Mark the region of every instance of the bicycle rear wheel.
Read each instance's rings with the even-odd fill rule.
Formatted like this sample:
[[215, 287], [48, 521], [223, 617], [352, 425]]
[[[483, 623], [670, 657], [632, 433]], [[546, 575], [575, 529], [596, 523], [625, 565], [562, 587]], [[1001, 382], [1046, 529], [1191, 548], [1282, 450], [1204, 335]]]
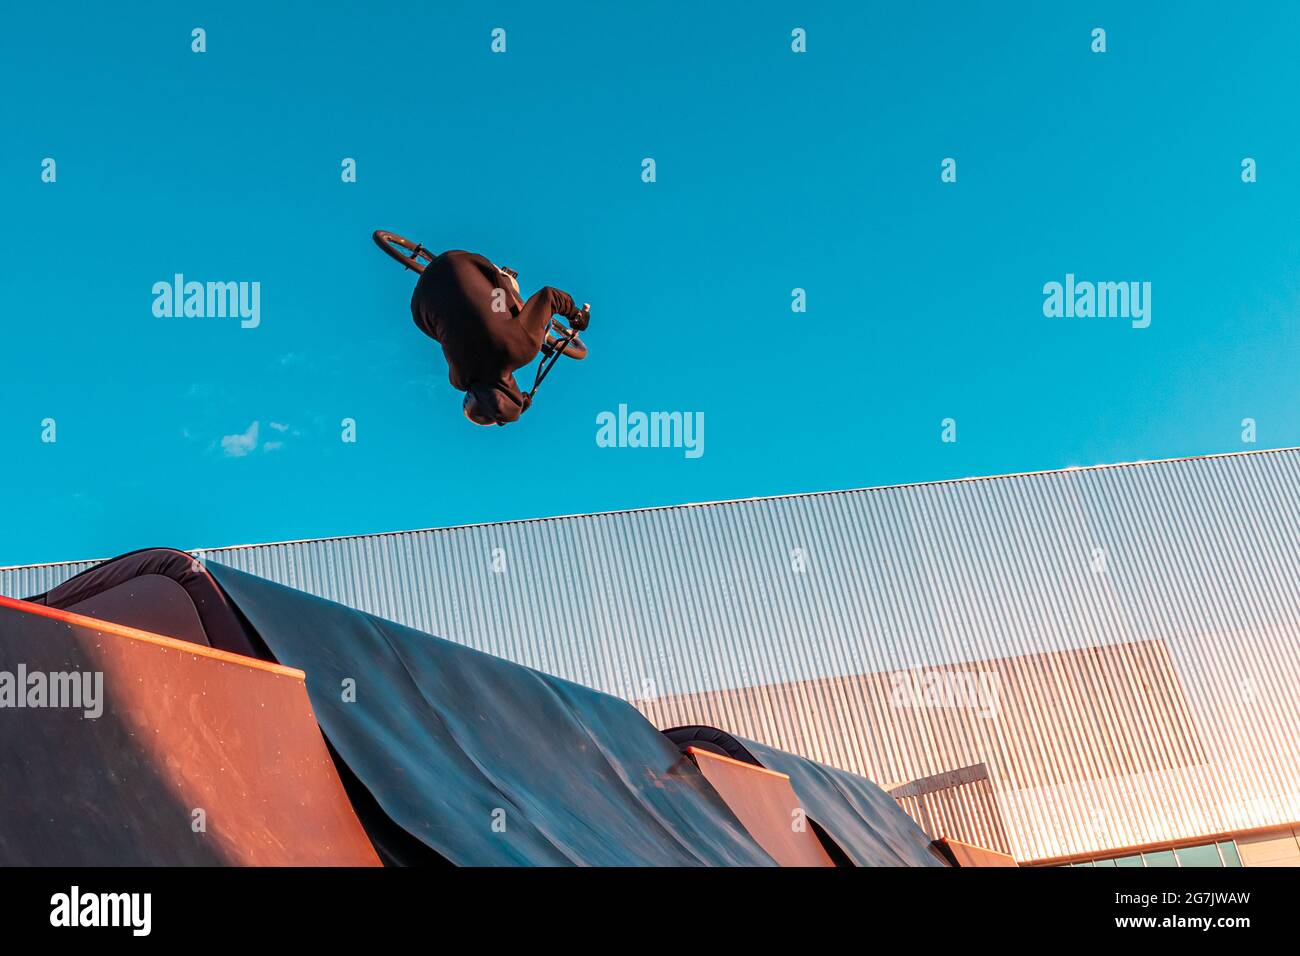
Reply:
[[[381, 250], [406, 267], [418, 273], [422, 273], [426, 267], [437, 256], [419, 244], [387, 230], [375, 230], [372, 237]], [[422, 263], [420, 259], [428, 260]]]

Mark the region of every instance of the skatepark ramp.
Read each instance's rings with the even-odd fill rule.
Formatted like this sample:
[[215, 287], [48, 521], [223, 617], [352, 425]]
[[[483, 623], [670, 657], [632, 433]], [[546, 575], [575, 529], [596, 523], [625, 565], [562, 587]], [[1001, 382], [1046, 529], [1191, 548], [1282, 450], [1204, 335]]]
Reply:
[[[0, 863], [69, 861], [79, 840], [93, 843], [100, 860], [129, 863], [450, 863], [460, 865], [946, 865], [927, 837], [888, 796], [868, 781], [746, 740], [746, 754], [764, 770], [662, 734], [626, 701], [217, 564], [198, 565], [180, 551], [142, 551], [99, 566], [28, 603], [7, 600], [0, 610], [0, 667], [105, 673], [104, 726], [73, 710], [53, 719], [0, 710], [5, 779], [23, 781], [27, 802], [0, 801]], [[39, 804], [50, 799], [87, 820], [75, 839], [28, 838]], [[50, 741], [56, 731], [86, 738], [84, 752], [63, 753]], [[191, 811], [207, 807], [207, 841], [190, 831]], [[19, 747], [19, 737], [48, 719], [46, 736]], [[155, 834], [159, 820], [181, 820], [180, 831]], [[171, 628], [180, 638], [142, 634], [148, 626]], [[103, 766], [98, 779], [83, 774], [82, 765]], [[133, 834], [114, 843], [115, 828]], [[239, 657], [223, 647], [247, 648]]]

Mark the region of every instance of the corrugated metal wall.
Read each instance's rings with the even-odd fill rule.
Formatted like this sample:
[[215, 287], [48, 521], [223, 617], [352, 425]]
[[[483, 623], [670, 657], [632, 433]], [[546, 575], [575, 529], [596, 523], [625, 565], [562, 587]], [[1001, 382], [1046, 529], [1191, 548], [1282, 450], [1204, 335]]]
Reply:
[[[926, 799], [900, 802], [933, 837], [945, 836], [1030, 860], [1059, 854], [1041, 852], [1052, 821], [1036, 813], [1047, 803], [1079, 787], [1089, 787], [1087, 828], [1105, 822], [1103, 833], [1123, 834], [1128, 843], [1164, 840], [1164, 819], [1195, 829], [1204, 818], [1225, 824], [1206, 833], [1235, 828], [1221, 813], [1222, 790], [1212, 787], [1182, 794], [1163, 782], [1206, 769], [1210, 759], [1164, 641], [1144, 641], [948, 665], [658, 698], [636, 703], [658, 727], [708, 722], [721, 727], [748, 726], [756, 713], [779, 712], [792, 701], [807, 702], [812, 716], [801, 728], [783, 728], [785, 747], [830, 763], [850, 763], [900, 798], [912, 793]], [[966, 788], [950, 789], [970, 766], [986, 767], [998, 799], [992, 809], [978, 803], [984, 791]], [[1012, 796], [1025, 791], [1037, 796], [1025, 805]]]
[[[1024, 861], [1220, 830], [1296, 822], [1300, 815], [1300, 449], [374, 536], [203, 551], [201, 555], [633, 700], [651, 717], [683, 698], [700, 702], [678, 722], [708, 723], [890, 783], [889, 761], [937, 771], [928, 754], [945, 748], [989, 765], [1016, 857]], [[865, 721], [866, 703], [842, 677], [1040, 655], [1098, 647], [1145, 646], [1153, 642], [1166, 654], [1205, 759], [1198, 764], [1081, 776], [1071, 766], [1100, 766], [1091, 740], [1061, 740], [1051, 728], [1084, 725], [1135, 753], [1186, 746], [1178, 740], [1151, 741], [1149, 729], [1118, 718], [1103, 689], [1078, 671], [1043, 669], [1029, 690], [1038, 734], [999, 738], [995, 717], [984, 740], [952, 721], [947, 739], [907, 734], [888, 710]], [[37, 593], [86, 565], [0, 571], [0, 593]], [[1003, 768], [1031, 755], [1038, 766], [1057, 767], [1056, 775], [1011, 777]], [[765, 688], [721, 709], [717, 691]], [[1144, 665], [1135, 659], [1128, 676], [1142, 693]]]
[[917, 821], [932, 837], [952, 839], [1008, 855], [1012, 855], [1012, 845], [1001, 816], [997, 797], [986, 764], [977, 764], [916, 781], [889, 791], [903, 809]]

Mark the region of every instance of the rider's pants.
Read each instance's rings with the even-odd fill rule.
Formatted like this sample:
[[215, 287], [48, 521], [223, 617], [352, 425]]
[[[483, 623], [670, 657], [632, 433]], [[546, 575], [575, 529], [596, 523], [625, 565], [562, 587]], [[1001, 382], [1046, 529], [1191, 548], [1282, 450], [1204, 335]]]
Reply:
[[569, 318], [576, 312], [574, 300], [564, 291], [547, 286], [540, 289], [529, 297], [517, 319], [537, 344], [539, 350], [552, 315], [559, 315]]

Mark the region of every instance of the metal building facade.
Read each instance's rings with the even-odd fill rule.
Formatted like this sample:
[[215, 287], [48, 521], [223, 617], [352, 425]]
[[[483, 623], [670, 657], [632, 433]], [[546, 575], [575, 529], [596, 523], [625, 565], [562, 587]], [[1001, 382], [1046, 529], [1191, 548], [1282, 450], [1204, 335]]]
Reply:
[[[870, 777], [910, 801], [939, 799], [911, 784], [981, 764], [987, 769], [986, 804], [949, 813], [1001, 831], [1014, 857], [1026, 861], [1300, 822], [1300, 449], [1230, 455], [356, 537], [205, 550], [200, 555], [632, 700], [657, 724], [706, 723]], [[0, 594], [41, 593], [89, 563], [0, 570]], [[992, 707], [979, 687], [998, 688]]]

